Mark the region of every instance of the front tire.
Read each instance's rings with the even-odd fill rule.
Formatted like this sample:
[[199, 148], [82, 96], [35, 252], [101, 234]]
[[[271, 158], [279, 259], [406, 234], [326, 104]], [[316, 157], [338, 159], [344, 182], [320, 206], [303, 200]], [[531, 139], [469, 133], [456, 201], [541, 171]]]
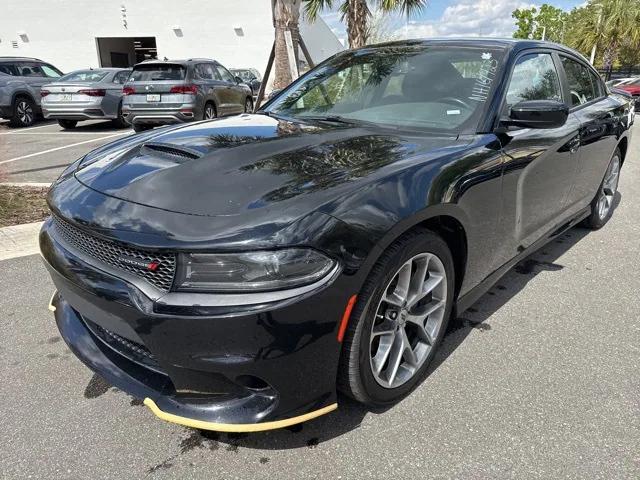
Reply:
[[360, 293], [343, 342], [338, 379], [338, 389], [356, 400], [372, 406], [382, 406], [395, 403], [411, 392], [422, 379], [443, 337], [452, 311], [454, 288], [454, 268], [451, 253], [445, 242], [433, 232], [423, 229], [417, 229], [403, 236], [388, 248], [373, 268]]
[[613, 214], [615, 195], [618, 187], [621, 164], [621, 154], [620, 149], [616, 148], [597, 193], [591, 204], [591, 213], [584, 221], [584, 225], [588, 228], [596, 230], [603, 227], [609, 220]]
[[78, 122], [75, 120], [70, 120], [60, 119], [59, 121], [58, 119], [58, 124], [64, 129], [74, 129], [76, 126]]
[[252, 113], [253, 111], [253, 99], [249, 97], [247, 97], [245, 101], [244, 109], [244, 113]]
[[10, 120], [10, 126], [22, 128], [28, 127], [34, 124], [36, 119], [36, 111], [35, 102], [27, 97], [22, 96], [15, 99], [13, 107], [13, 114]]

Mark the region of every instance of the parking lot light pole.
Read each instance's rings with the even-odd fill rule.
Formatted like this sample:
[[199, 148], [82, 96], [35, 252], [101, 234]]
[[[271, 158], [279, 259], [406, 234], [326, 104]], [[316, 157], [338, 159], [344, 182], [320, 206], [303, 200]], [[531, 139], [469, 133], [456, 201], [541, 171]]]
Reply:
[[[599, 12], [598, 19], [596, 26], [596, 38], [599, 33], [600, 24], [602, 19], [602, 13], [603, 5], [601, 4], [594, 4], [594, 7], [598, 7], [599, 8]], [[591, 53], [590, 60], [591, 65], [594, 65], [597, 43], [597, 39], [595, 44], [593, 45]]]

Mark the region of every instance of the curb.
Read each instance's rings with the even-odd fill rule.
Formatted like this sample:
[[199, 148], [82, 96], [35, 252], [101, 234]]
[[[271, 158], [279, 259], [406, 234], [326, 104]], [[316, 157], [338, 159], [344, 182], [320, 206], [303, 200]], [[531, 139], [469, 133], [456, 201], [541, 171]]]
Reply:
[[38, 235], [43, 222], [30, 223], [0, 228], [0, 261], [39, 253]]
[[26, 187], [41, 188], [45, 187], [47, 188], [51, 186], [51, 183], [26, 182], [1, 182], [0, 187], [5, 186], [22, 187]]

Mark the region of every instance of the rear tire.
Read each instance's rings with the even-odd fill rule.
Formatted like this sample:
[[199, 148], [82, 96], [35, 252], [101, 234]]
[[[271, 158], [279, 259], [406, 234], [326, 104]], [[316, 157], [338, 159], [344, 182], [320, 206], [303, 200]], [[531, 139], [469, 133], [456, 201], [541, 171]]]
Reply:
[[214, 103], [210, 102], [207, 102], [204, 107], [203, 112], [203, 120], [208, 120], [217, 118], [217, 110]]
[[616, 148], [597, 193], [591, 203], [591, 214], [584, 220], [583, 225], [588, 228], [596, 230], [602, 228], [609, 220], [613, 214], [615, 198], [619, 181], [619, 177], [621, 164], [621, 154], [620, 149]]
[[19, 96], [14, 100], [13, 109], [13, 114], [10, 120], [10, 126], [21, 128], [28, 127], [34, 124], [36, 119], [36, 109], [34, 101], [30, 98], [25, 96]]
[[140, 124], [134, 124], [133, 126], [133, 130], [137, 133], [144, 132], [154, 127], [152, 125]]
[[64, 129], [74, 129], [76, 126], [78, 122], [76, 120], [72, 120], [60, 119], [59, 121], [58, 119], [58, 124]]
[[[427, 229], [416, 229], [400, 238], [387, 249], [373, 268], [360, 292], [343, 341], [338, 378], [338, 389], [358, 401], [371, 406], [382, 406], [395, 403], [412, 391], [422, 379], [444, 335], [452, 310], [454, 291], [454, 264], [449, 248], [442, 238]], [[405, 289], [404, 301], [399, 293], [403, 282], [409, 287]]]
[[113, 126], [116, 128], [125, 128], [129, 127], [129, 124], [127, 123], [122, 115], [122, 105], [121, 103], [118, 107], [118, 114], [117, 118], [112, 121]]

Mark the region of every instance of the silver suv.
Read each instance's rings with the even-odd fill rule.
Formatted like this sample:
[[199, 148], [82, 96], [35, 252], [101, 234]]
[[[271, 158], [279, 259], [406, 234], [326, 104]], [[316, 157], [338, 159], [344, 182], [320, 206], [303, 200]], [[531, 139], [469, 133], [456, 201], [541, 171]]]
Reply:
[[159, 125], [207, 119], [247, 112], [253, 110], [252, 89], [239, 78], [235, 77], [221, 64], [212, 59], [190, 59], [186, 60], [145, 61], [135, 66], [123, 90], [122, 117], [138, 132]]
[[31, 125], [35, 122], [37, 115], [41, 114], [40, 105], [41, 94], [40, 90], [42, 86], [59, 78], [63, 75], [58, 69], [47, 63], [35, 58], [19, 57], [0, 57], [0, 118], [9, 119], [12, 126], [19, 127], [26, 127]]

